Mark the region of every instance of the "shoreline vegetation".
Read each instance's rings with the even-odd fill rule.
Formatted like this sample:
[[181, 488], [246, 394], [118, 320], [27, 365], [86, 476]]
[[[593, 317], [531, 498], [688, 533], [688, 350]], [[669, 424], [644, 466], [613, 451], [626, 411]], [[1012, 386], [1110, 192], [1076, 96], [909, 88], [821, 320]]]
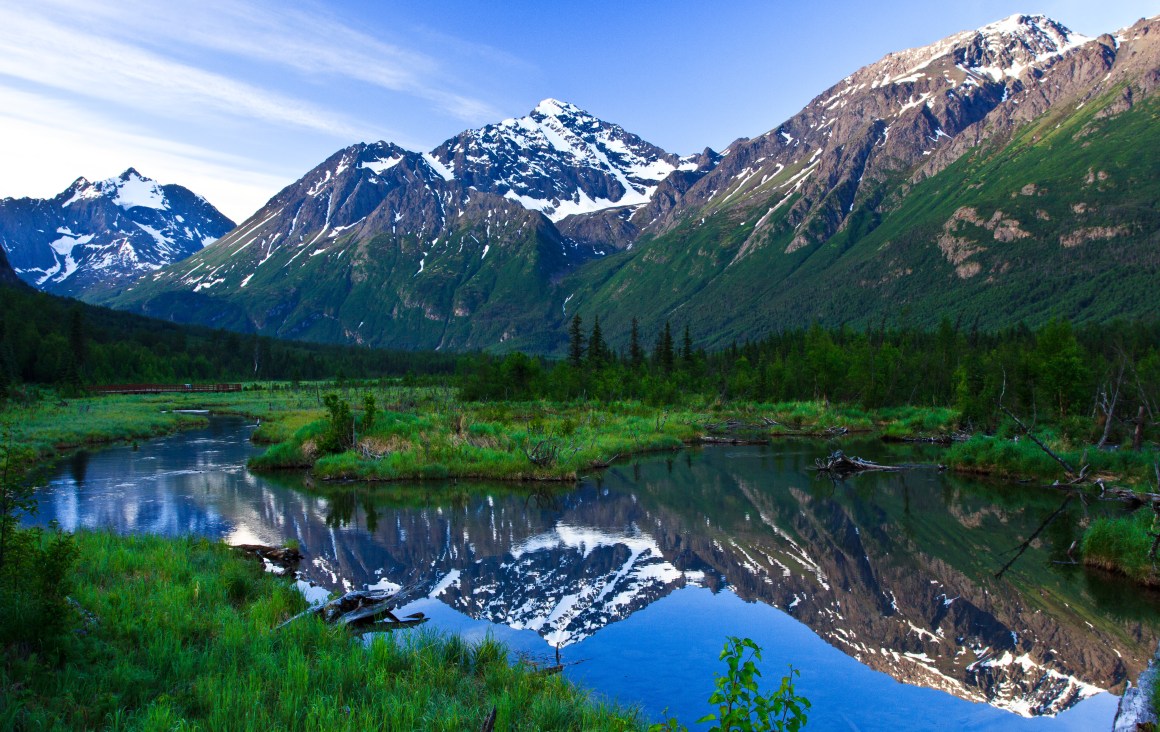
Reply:
[[[1156, 563], [1159, 506], [1160, 323], [1073, 327], [1065, 321], [985, 335], [944, 321], [936, 332], [881, 328], [792, 331], [713, 353], [693, 349], [687, 327], [679, 344], [667, 323], [650, 355], [642, 347], [635, 323], [628, 350], [617, 354], [601, 338], [598, 319], [587, 337], [573, 319], [567, 358], [555, 362], [522, 354], [406, 358], [347, 348], [328, 382], [299, 382], [327, 369], [325, 349], [279, 351], [270, 342], [204, 333], [198, 336], [226, 370], [201, 362], [202, 375], [237, 381], [250, 368], [258, 379], [240, 392], [88, 397], [80, 386], [112, 368], [115, 344], [89, 340], [83, 315], [71, 312], [69, 337], [56, 339], [56, 360], [0, 359], [6, 462], [5, 536], [39, 469], [75, 450], [152, 437], [207, 423], [205, 416], [177, 411], [199, 409], [255, 420], [254, 442], [267, 448], [250, 462], [253, 470], [304, 470], [336, 491], [348, 480], [476, 479], [559, 483], [577, 480], [629, 455], [710, 443], [758, 443], [797, 438], [839, 441], [846, 434], [948, 445], [938, 461], [951, 470], [1040, 485], [1069, 501], [1076, 492], [1136, 501], [1135, 511], [1092, 522], [1076, 550], [1089, 568], [1123, 574], [1143, 585], [1160, 586]], [[126, 538], [28, 529], [17, 533], [28, 562], [2, 565], [3, 614], [32, 612], [11, 627], [21, 627], [44, 608], [99, 620], [68, 631], [57, 648], [4, 643], [0, 726], [213, 727], [227, 717], [247, 728], [318, 726], [379, 726], [366, 710], [383, 707], [402, 728], [478, 728], [490, 708], [512, 710], [501, 728], [637, 729], [644, 726], [635, 713], [595, 705], [582, 691], [510, 665], [496, 643], [471, 647], [455, 637], [380, 640], [368, 650], [372, 663], [351, 652], [351, 639], [301, 628], [310, 656], [258, 628], [303, 602], [291, 589], [238, 566], [223, 546], [194, 539]], [[180, 358], [158, 367], [139, 352], [132, 379], [194, 382]], [[399, 696], [376, 696], [407, 675], [423, 690], [397, 690]], [[157, 591], [141, 583], [163, 571], [171, 573]], [[123, 580], [117, 601], [98, 594]], [[437, 719], [421, 716], [437, 706], [449, 710]], [[478, 655], [504, 657], [505, 663], [477, 662]], [[64, 600], [73, 591], [81, 612]]]
[[[939, 460], [948, 470], [1041, 485], [1046, 489], [1099, 491], [1112, 487], [1140, 493], [1142, 505], [1155, 489], [1160, 451], [1149, 441], [1139, 449], [1095, 449], [1076, 419], [1050, 422], [1033, 430], [1040, 440], [1069, 465], [1087, 467], [1083, 485], [1070, 485], [1071, 476], [1011, 420], [1000, 421], [992, 434], [964, 431], [971, 426], [960, 411], [947, 407], [901, 407], [869, 409], [814, 400], [770, 404], [689, 398], [684, 406], [621, 402], [535, 400], [522, 402], [466, 401], [446, 385], [409, 385], [397, 380], [298, 384], [258, 381], [235, 393], [140, 395], [63, 398], [51, 390], [6, 411], [6, 427], [19, 470], [32, 471], [75, 450], [156, 436], [206, 424], [206, 416], [176, 411], [197, 409], [254, 419], [258, 425], [251, 439], [267, 449], [250, 461], [256, 471], [307, 470], [314, 479], [329, 481], [477, 480], [571, 482], [633, 455], [715, 443], [765, 443], [791, 438], [830, 440], [849, 434], [899, 441], [936, 442], [948, 446]], [[1092, 568], [1123, 574], [1144, 585], [1160, 586], [1160, 574], [1152, 567], [1153, 512], [1145, 505], [1129, 515], [1092, 524], [1081, 546], [1083, 561]], [[327, 407], [328, 396], [342, 412], [337, 415]]]
[[10, 647], [0, 668], [0, 728], [11, 729], [358, 729], [480, 730], [494, 709], [495, 730], [634, 730], [646, 727], [636, 711], [602, 703], [567, 680], [516, 658], [491, 637], [471, 644], [458, 637], [419, 630], [373, 634], [368, 642], [311, 614], [277, 627], [307, 607], [304, 599], [289, 582], [262, 571], [261, 565], [221, 544], [199, 538], [121, 537], [105, 532], [77, 532], [72, 539], [81, 558], [68, 581], [69, 598], [82, 615], [77, 627], [33, 650]]

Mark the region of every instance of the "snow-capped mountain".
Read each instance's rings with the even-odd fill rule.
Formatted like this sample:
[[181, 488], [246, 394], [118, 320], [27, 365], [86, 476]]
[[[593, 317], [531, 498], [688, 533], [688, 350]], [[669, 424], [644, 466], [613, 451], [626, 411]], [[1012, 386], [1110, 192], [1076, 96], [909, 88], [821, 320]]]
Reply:
[[[146, 277], [112, 301], [155, 315], [304, 338], [419, 348], [464, 348], [511, 340], [541, 329], [550, 317], [552, 283], [562, 272], [605, 251], [562, 236], [552, 220], [571, 214], [642, 206], [670, 174], [691, 173], [701, 159], [684, 161], [570, 104], [545, 99], [528, 116], [460, 134], [429, 153], [410, 152], [388, 142], [361, 143], [339, 151], [271, 199], [265, 207], [214, 246], [175, 266]], [[247, 306], [256, 297], [264, 302], [259, 312]], [[153, 299], [160, 289], [174, 294]]]
[[495, 193], [518, 202], [529, 209], [540, 211], [555, 222], [574, 214], [588, 213], [612, 207], [644, 205], [661, 181], [676, 169], [695, 169], [696, 163], [675, 156], [612, 123], [606, 122], [571, 104], [546, 98], [528, 115], [460, 133], [430, 153], [464, 185]]
[[81, 177], [54, 199], [0, 199], [0, 241], [15, 271], [25, 281], [38, 289], [63, 295], [80, 296], [121, 288], [144, 274], [180, 260], [210, 244], [233, 228], [233, 223], [202, 198], [180, 185], [161, 185], [130, 168], [118, 177], [92, 183]]
[[[680, 158], [568, 103], [546, 99], [527, 115], [461, 133], [425, 154], [381, 142], [342, 149], [279, 194], [228, 237], [187, 260], [149, 276], [103, 302], [152, 315], [289, 337], [411, 348], [491, 348], [548, 351], [562, 348], [566, 317], [599, 315], [612, 341], [625, 341], [633, 317], [653, 333], [676, 313], [695, 325], [693, 337], [713, 346], [806, 322], [866, 322], [894, 312], [899, 302], [928, 302], [929, 322], [973, 296], [984, 327], [1045, 320], [1051, 314], [1022, 297], [1019, 312], [994, 308], [995, 282], [1017, 294], [1041, 285], [1051, 290], [1054, 313], [1060, 293], [1081, 310], [1097, 300], [1074, 288], [1075, 270], [1107, 272], [1142, 257], [1125, 249], [1147, 241], [1151, 167], [1145, 155], [1120, 155], [1123, 149], [1150, 150], [1155, 125], [1122, 122], [1160, 86], [1160, 19], [1143, 21], [1116, 34], [1086, 39], [1045, 16], [1019, 15], [918, 48], [893, 53], [852, 73], [767, 134], [734, 142], [725, 151]], [[944, 212], [946, 192], [961, 187], [962, 177], [947, 170], [965, 160], [1009, 168], [1011, 159], [1029, 167], [1019, 182], [997, 173], [974, 180]], [[1099, 167], [1109, 157], [1123, 162], [1123, 186], [1104, 182], [1112, 173]], [[1112, 240], [1118, 254], [1096, 255], [1079, 243]], [[1070, 129], [1071, 143], [1045, 143], [1047, 130]], [[1117, 315], [1141, 307], [1126, 288]], [[1151, 270], [1137, 266], [1124, 274], [1146, 280]], [[1057, 287], [1044, 286], [1043, 267], [1052, 268]], [[1045, 124], [1009, 151], [1018, 133]], [[1048, 240], [1062, 242], [1063, 253], [1042, 250]], [[588, 262], [625, 250], [629, 254], [594, 265]], [[941, 175], [951, 176], [932, 188], [920, 184]], [[834, 278], [856, 288], [838, 291]], [[1129, 210], [1132, 222], [1110, 215]]]
[[[893, 315], [904, 304], [933, 326], [941, 315], [976, 317], [982, 327], [1001, 327], [1019, 320], [1045, 322], [1052, 307], [1077, 319], [1103, 319], [1130, 312], [1145, 314], [1131, 299], [1157, 273], [1148, 238], [1156, 235], [1150, 216], [1155, 165], [1145, 152], [1156, 148], [1157, 126], [1148, 122], [1160, 83], [1160, 19], [1144, 20], [1117, 33], [1085, 38], [1042, 16], [1020, 15], [922, 47], [894, 53], [847, 76], [767, 134], [730, 144], [717, 164], [672, 201], [656, 193], [624, 226], [640, 233], [631, 258], [618, 259], [617, 272], [602, 267], [595, 282], [578, 274], [561, 284], [571, 312], [600, 315], [606, 333], [626, 334], [633, 316], [647, 333], [678, 312], [694, 324], [693, 337], [715, 347], [804, 322], [865, 323]], [[1088, 295], [1074, 277], [1078, 270], [1119, 284]]]
[[776, 194], [737, 255], [742, 258], [764, 243], [784, 223], [796, 229], [786, 253], [826, 240], [837, 232], [878, 182], [920, 163], [1021, 92], [1037, 84], [1049, 68], [1091, 40], [1042, 15], [1016, 15], [979, 29], [960, 33], [927, 46], [893, 53], [859, 70], [818, 96], [798, 114], [762, 136], [732, 144], [718, 167], [702, 179], [667, 213], [646, 205], [632, 217], [642, 231], [658, 233], [674, 228], [691, 209], [706, 208], [712, 212]]

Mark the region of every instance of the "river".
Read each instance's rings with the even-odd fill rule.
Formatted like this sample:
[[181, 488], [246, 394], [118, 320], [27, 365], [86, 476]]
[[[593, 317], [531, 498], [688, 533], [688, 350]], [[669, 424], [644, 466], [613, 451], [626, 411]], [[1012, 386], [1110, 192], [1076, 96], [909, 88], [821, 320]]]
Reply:
[[[569, 678], [658, 720], [666, 709], [688, 725], [707, 712], [722, 643], [730, 635], [750, 637], [763, 647], [764, 685], [772, 689], [790, 665], [801, 671], [796, 688], [812, 702], [809, 729], [908, 730], [934, 729], [1073, 730], [1110, 729], [1123, 682], [1138, 677], [1160, 638], [1160, 596], [1066, 562], [1082, 513], [1117, 511], [1116, 506], [1071, 503], [1000, 579], [994, 575], [1062, 501], [1053, 491], [950, 475], [933, 469], [864, 475], [839, 483], [817, 479], [808, 468], [838, 443], [792, 440], [768, 446], [715, 446], [625, 460], [573, 487], [482, 484], [310, 484], [301, 475], [258, 476], [245, 469], [253, 426], [237, 418], [213, 417], [209, 426], [130, 446], [80, 453], [62, 462], [38, 496], [38, 524], [54, 520], [67, 530], [108, 528], [121, 533], [199, 534], [235, 543], [301, 543], [303, 577], [329, 590], [419, 585], [424, 597], [403, 611], [427, 613], [433, 626], [478, 639], [489, 633], [530, 659], [550, 665], [558, 647]], [[839, 445], [850, 454], [891, 462], [933, 462], [938, 449], [848, 439]]]

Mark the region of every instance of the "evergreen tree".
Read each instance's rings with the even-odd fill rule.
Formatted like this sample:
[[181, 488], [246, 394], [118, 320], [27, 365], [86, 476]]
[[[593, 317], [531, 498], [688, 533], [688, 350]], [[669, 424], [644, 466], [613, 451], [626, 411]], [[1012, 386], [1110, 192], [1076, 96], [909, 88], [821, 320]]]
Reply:
[[638, 319], [633, 317], [631, 324], [629, 351], [629, 358], [632, 368], [638, 370], [643, 367], [645, 356], [644, 351], [640, 344]]
[[583, 364], [585, 350], [584, 337], [582, 331], [582, 320], [578, 313], [573, 317], [570, 329], [570, 338], [569, 363], [575, 368], [580, 368]]
[[681, 358], [684, 368], [688, 369], [692, 367], [694, 359], [692, 341], [688, 324], [686, 324], [684, 328], [682, 349], [681, 350]]
[[594, 322], [589, 341], [588, 350], [588, 363], [597, 368], [608, 360], [608, 349], [602, 337], [599, 318], [600, 317], [596, 316]]
[[667, 375], [672, 373], [674, 366], [674, 352], [670, 321], [666, 321], [664, 328], [658, 339], [654, 354], [654, 358], [658, 366], [663, 373]]

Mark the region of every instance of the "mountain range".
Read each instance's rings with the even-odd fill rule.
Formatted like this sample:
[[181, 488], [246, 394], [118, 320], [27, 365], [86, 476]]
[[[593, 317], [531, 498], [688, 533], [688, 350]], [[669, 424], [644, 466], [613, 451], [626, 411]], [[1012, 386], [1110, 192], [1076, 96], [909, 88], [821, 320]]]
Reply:
[[116, 178], [92, 183], [81, 177], [59, 195], [49, 199], [0, 199], [0, 242], [14, 271], [23, 281], [39, 289], [56, 294], [89, 299], [104, 290], [125, 286], [146, 274], [190, 256], [234, 228], [235, 224], [202, 198], [180, 185], [161, 185], [130, 168]]
[[[464, 132], [421, 154], [384, 142], [353, 145], [332, 155], [219, 240], [172, 264], [151, 258], [132, 275], [110, 277], [61, 253], [86, 235], [69, 224], [42, 224], [41, 259], [20, 258], [6, 210], [0, 208], [0, 233], [18, 274], [41, 288], [68, 283], [86, 300], [165, 318], [291, 338], [419, 349], [561, 350], [569, 318], [599, 316], [607, 339], [623, 345], [634, 316], [647, 335], [668, 321], [688, 325], [696, 342], [711, 347], [814, 321], [868, 327], [889, 319], [923, 327], [947, 316], [988, 328], [1065, 317], [1081, 322], [1149, 314], [1160, 249], [1159, 114], [1160, 17], [1091, 39], [1043, 16], [1020, 15], [922, 47], [894, 53], [849, 75], [766, 134], [682, 158], [567, 103], [547, 98], [526, 116]], [[56, 199], [58, 208], [91, 185], [80, 181]], [[159, 245], [147, 222], [136, 228]]]

